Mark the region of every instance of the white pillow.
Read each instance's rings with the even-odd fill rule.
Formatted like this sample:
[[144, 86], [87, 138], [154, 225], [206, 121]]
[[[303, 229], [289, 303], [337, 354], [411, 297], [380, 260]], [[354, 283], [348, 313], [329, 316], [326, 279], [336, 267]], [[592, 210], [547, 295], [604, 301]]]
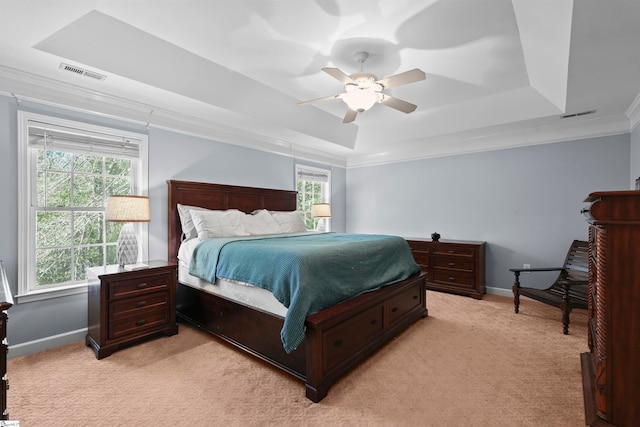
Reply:
[[291, 211], [287, 212], [279, 211], [270, 211], [270, 213], [275, 220], [279, 225], [282, 233], [289, 233], [302, 232], [307, 231], [306, 226], [301, 213], [298, 211]]
[[209, 210], [203, 211], [195, 210], [191, 210], [191, 214], [197, 233], [198, 239], [203, 240], [210, 238], [219, 237], [246, 236], [248, 235], [243, 226], [243, 221], [244, 213], [235, 209], [222, 211], [218, 210]]
[[198, 234], [192, 219], [191, 212], [193, 210], [203, 211], [207, 211], [207, 209], [200, 207], [178, 204], [177, 203], [177, 208], [179, 216], [181, 223], [182, 230], [185, 240], [193, 238], [198, 237]]
[[278, 223], [267, 210], [262, 210], [254, 211], [253, 214], [245, 214], [243, 222], [245, 230], [249, 235], [277, 234], [282, 232]]

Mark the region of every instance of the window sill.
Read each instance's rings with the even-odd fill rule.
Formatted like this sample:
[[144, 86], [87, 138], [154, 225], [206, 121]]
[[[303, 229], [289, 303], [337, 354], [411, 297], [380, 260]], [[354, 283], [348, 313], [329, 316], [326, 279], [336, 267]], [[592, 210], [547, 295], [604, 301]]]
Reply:
[[14, 297], [18, 304], [31, 302], [55, 298], [87, 293], [88, 284], [84, 283], [85, 284], [75, 285], [67, 287], [47, 290], [35, 291], [29, 293], [17, 295]]

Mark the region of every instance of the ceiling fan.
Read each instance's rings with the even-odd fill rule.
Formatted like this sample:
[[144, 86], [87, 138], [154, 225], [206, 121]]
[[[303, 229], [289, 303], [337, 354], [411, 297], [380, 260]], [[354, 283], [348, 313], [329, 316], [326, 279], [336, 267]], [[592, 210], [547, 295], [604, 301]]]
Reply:
[[369, 55], [367, 52], [356, 52], [355, 59], [360, 65], [360, 71], [349, 75], [337, 68], [324, 67], [322, 70], [343, 83], [346, 91], [339, 94], [297, 103], [301, 106], [336, 99], [341, 99], [349, 106], [342, 123], [349, 123], [354, 121], [358, 113], [364, 112], [377, 103], [383, 104], [407, 114], [413, 112], [418, 106], [383, 93], [384, 89], [395, 87], [426, 79], [426, 75], [423, 71], [417, 68], [379, 80], [374, 74], [363, 72], [362, 67]]

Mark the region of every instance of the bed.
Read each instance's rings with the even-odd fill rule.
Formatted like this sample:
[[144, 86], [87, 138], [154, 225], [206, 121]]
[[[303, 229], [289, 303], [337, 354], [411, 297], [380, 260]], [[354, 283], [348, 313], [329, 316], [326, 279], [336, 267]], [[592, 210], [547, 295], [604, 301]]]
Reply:
[[[305, 382], [306, 397], [315, 402], [322, 400], [335, 381], [416, 321], [429, 315], [426, 307], [425, 274], [418, 273], [406, 279], [343, 301], [308, 316], [304, 322], [305, 332], [303, 341], [291, 352], [285, 351], [280, 336], [284, 321], [283, 315], [222, 296], [210, 293], [206, 289], [191, 285], [183, 273], [178, 276], [177, 301], [177, 316], [179, 321], [194, 325], [275, 366]], [[281, 190], [170, 180], [168, 184], [168, 260], [177, 263], [183, 232], [177, 208], [179, 204], [217, 210], [237, 209], [247, 213], [260, 209], [272, 211], [295, 211], [297, 191]]]

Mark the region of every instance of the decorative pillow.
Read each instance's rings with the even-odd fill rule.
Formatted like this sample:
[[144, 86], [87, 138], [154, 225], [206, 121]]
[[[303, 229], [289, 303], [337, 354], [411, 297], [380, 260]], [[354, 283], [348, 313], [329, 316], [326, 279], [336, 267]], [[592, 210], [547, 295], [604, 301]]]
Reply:
[[275, 220], [279, 225], [282, 233], [289, 233], [302, 232], [307, 231], [306, 226], [301, 213], [298, 211], [291, 211], [287, 212], [279, 211], [270, 211], [270, 213]]
[[244, 227], [246, 232], [251, 235], [277, 234], [282, 232], [278, 223], [266, 209], [254, 211], [252, 214], [246, 214], [244, 217]]
[[192, 238], [199, 237], [192, 218], [191, 213], [192, 210], [204, 211], [208, 211], [208, 209], [200, 207], [185, 205], [177, 204], [177, 208], [185, 241]]
[[205, 211], [191, 210], [191, 214], [197, 233], [198, 239], [203, 240], [210, 238], [219, 237], [246, 236], [249, 234], [244, 230], [243, 221], [244, 213], [240, 211], [232, 209], [223, 211], [217, 210], [209, 210]]

